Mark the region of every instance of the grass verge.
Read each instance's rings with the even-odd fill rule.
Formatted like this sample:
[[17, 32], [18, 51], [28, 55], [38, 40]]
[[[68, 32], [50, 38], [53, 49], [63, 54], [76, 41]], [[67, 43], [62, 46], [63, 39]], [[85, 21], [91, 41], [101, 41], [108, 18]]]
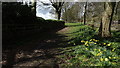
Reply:
[[79, 23], [66, 23], [66, 26], [70, 27], [69, 28], [69, 30], [65, 33], [68, 37], [66, 38], [70, 41], [68, 41], [68, 46], [69, 46], [71, 47], [62, 48], [63, 50], [64, 51], [60, 52], [64, 54], [57, 56], [62, 59], [61, 64], [62, 62], [61, 66], [67, 68], [71, 68], [83, 66], [119, 66], [120, 64], [120, 44], [119, 40], [120, 36], [120, 32], [118, 31], [114, 31], [112, 32], [113, 36], [112, 38], [106, 39], [99, 39], [96, 35], [98, 30], [96, 29], [94, 29], [86, 25], [83, 25]]

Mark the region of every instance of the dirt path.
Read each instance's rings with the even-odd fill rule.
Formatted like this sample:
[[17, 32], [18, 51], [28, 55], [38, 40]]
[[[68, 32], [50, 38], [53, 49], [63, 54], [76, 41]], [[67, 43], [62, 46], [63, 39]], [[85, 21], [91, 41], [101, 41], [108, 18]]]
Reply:
[[[70, 27], [65, 27], [65, 28], [56, 32], [48, 32], [46, 33], [41, 35], [37, 34], [32, 37], [26, 38], [29, 39], [27, 42], [23, 42], [23, 44], [20, 44], [22, 45], [18, 47], [11, 50], [3, 50], [3, 65], [5, 64], [9, 65], [13, 65], [15, 68], [21, 66], [29, 66], [35, 68], [33, 67], [46, 68], [60, 68], [60, 64], [59, 66], [60, 62], [59, 61], [60, 59], [55, 56], [60, 55], [60, 51], [62, 51], [62, 50], [58, 48], [67, 47], [67, 43], [65, 39], [66, 35], [65, 37], [64, 32], [66, 32], [69, 28]], [[6, 64], [6, 59], [9, 62], [7, 63]]]

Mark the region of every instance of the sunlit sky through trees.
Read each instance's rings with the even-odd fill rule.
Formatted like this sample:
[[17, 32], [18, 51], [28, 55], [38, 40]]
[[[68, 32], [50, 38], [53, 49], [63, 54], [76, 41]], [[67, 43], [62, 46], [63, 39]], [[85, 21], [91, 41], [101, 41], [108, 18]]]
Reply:
[[[45, 19], [56, 19], [56, 15], [55, 10], [52, 6], [50, 1], [48, 0], [36, 0], [37, 2], [36, 11], [36, 15], [37, 17], [41, 17]], [[24, 1], [24, 3], [27, 2], [31, 2], [29, 1], [33, 2], [35, 0], [17, 0], [20, 1]], [[75, 2], [79, 2], [80, 0], [70, 0], [68, 1]], [[50, 4], [48, 5], [44, 5], [43, 3]], [[97, 0], [90, 0], [92, 1], [99, 1]], [[98, 0], [101, 1], [105, 1], [103, 0]], [[113, 1], [115, 0], [111, 0]], [[59, 1], [60, 0], [58, 0], [58, 1]], [[67, 0], [65, 0], [65, 1], [66, 1]], [[85, 0], [82, 0], [83, 1]], [[116, 1], [117, 1], [118, 0], [116, 0]], [[88, 1], [89, 1], [89, 0], [88, 0]]]
[[[36, 11], [36, 15], [37, 17], [41, 17], [45, 19], [56, 19], [55, 10], [52, 6], [50, 2], [49, 0], [36, 0], [37, 2]], [[26, 2], [31, 2], [29, 1], [33, 2], [33, 0], [24, 0], [24, 4]], [[47, 3], [51, 5], [44, 5], [42, 4], [45, 3]], [[20, 1], [22, 0], [17, 0]], [[40, 2], [44, 2], [43, 3], [42, 3]], [[75, 1], [76, 1], [77, 0], [75, 0]]]
[[[36, 11], [37, 11], [36, 15], [37, 17], [41, 17], [45, 19], [55, 19], [55, 10], [52, 6], [49, 0], [40, 0], [38, 1], [37, 2], [37, 7]], [[47, 3], [50, 5], [44, 5], [43, 3]], [[40, 2], [44, 2], [42, 3]]]

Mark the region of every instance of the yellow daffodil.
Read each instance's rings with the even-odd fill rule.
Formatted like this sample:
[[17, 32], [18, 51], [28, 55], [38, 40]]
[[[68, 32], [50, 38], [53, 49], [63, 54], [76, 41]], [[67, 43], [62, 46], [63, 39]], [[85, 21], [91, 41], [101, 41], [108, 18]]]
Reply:
[[103, 58], [100, 58], [101, 61], [103, 61]]
[[102, 51], [99, 53], [102, 54]]
[[86, 46], [89, 46], [87, 43]]
[[93, 39], [94, 41], [96, 40], [94, 39]]
[[116, 62], [112, 62], [112, 64], [116, 64]]
[[105, 57], [105, 61], [108, 61], [110, 59], [106, 58]]
[[83, 39], [81, 42], [85, 42]]
[[96, 44], [98, 43], [93, 43]]
[[101, 54], [99, 53], [95, 56], [99, 56]]
[[111, 50], [114, 51], [116, 49], [114, 48]]
[[88, 41], [86, 41], [85, 44], [86, 46], [88, 43]]
[[116, 59], [116, 57], [113, 57], [113, 59]]
[[92, 41], [92, 39], [89, 40]]
[[110, 55], [109, 58], [110, 59], [111, 59]]
[[95, 56], [100, 56], [102, 54], [100, 53], [99, 53]]
[[103, 50], [106, 51], [106, 49]]
[[95, 40], [93, 41], [98, 42], [100, 40]]
[[110, 43], [108, 44], [107, 45], [107, 46], [111, 46], [111, 43]]
[[98, 51], [101, 51], [99, 48]]
[[100, 40], [95, 40], [98, 42]]
[[101, 52], [96, 55], [97, 56], [98, 56], [102, 54], [102, 52]]
[[88, 48], [84, 48], [87, 50], [88, 50]]
[[106, 45], [106, 43], [102, 43], [105, 45]]
[[88, 43], [92, 43], [94, 42], [90, 42]]

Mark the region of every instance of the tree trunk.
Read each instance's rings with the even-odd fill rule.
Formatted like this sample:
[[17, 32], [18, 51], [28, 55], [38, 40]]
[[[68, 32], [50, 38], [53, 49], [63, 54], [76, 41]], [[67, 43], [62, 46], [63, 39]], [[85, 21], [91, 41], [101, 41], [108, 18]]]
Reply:
[[86, 11], [84, 14], [84, 26], [86, 23]]
[[111, 26], [111, 23], [114, 11], [115, 3], [113, 2], [106, 2], [105, 4], [106, 8], [103, 14], [102, 21], [102, 29], [101, 36], [104, 37], [111, 37], [111, 28], [110, 30]]
[[35, 18], [36, 16], [36, 0], [32, 0], [32, 11]]
[[86, 13], [87, 3], [86, 1], [85, 7], [84, 18], [84, 26], [86, 23]]
[[60, 11], [56, 13], [58, 14], [58, 20], [60, 20], [61, 15], [61, 11]]
[[120, 2], [117, 2], [116, 4], [115, 11], [115, 15], [117, 15], [117, 13], [118, 7]]
[[101, 18], [99, 30], [99, 34], [97, 34], [101, 36], [102, 34], [102, 18]]

